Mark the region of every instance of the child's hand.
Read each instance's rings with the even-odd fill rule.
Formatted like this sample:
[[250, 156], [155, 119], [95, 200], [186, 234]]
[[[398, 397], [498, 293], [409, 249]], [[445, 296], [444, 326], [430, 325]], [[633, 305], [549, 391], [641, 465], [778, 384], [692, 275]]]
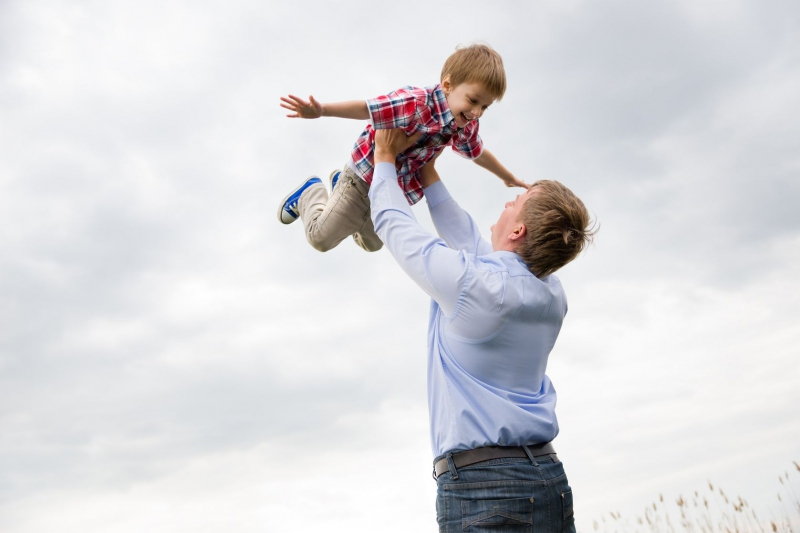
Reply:
[[527, 189], [531, 187], [531, 185], [519, 179], [514, 176], [510, 176], [512, 177], [503, 180], [507, 187], [521, 187]]
[[516, 187], [529, 188], [530, 184], [520, 180], [504, 167], [488, 149], [484, 149], [480, 155], [473, 160], [477, 165], [493, 173], [503, 181], [507, 187]]
[[309, 101], [306, 101], [294, 95], [290, 95], [287, 97], [282, 97], [280, 106], [293, 112], [294, 113], [285, 115], [290, 118], [296, 118], [315, 119], [322, 116], [322, 104], [315, 100], [313, 96], [309, 96]]

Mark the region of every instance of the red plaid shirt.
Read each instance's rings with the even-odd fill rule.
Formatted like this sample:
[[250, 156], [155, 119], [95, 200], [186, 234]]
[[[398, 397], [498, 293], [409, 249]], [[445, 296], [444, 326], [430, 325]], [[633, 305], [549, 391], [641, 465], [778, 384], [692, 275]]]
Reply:
[[411, 206], [423, 197], [423, 190], [419, 178], [419, 169], [449, 144], [456, 153], [470, 159], [476, 159], [483, 151], [483, 144], [478, 132], [479, 127], [478, 120], [471, 121], [463, 129], [458, 129], [442, 88], [438, 85], [425, 88], [406, 87], [367, 101], [372, 120], [356, 141], [352, 154], [352, 160], [358, 174], [368, 183], [372, 181], [374, 162], [374, 141], [375, 129], [403, 128], [408, 135], [422, 131], [422, 136], [411, 150], [398, 156], [396, 165], [398, 170], [398, 180]]

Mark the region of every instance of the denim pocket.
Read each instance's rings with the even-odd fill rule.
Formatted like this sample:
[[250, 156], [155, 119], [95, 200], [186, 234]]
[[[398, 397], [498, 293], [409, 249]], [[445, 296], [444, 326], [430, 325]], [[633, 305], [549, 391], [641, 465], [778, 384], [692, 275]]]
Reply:
[[462, 512], [462, 530], [466, 532], [478, 533], [483, 532], [496, 532], [500, 526], [504, 533], [528, 533], [532, 532], [533, 512], [533, 498], [517, 498], [519, 499], [487, 500], [467, 500], [461, 502]]
[[565, 526], [571, 522], [573, 518], [574, 513], [573, 508], [573, 496], [571, 490], [567, 490], [569, 491], [562, 492], [561, 496], [562, 500], [563, 519], [564, 519]]

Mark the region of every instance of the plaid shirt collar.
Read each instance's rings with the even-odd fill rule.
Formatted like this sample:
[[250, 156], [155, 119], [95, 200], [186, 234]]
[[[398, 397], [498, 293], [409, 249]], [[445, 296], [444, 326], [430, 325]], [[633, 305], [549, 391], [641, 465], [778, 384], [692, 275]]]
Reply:
[[435, 105], [435, 113], [434, 118], [437, 119], [443, 130], [451, 130], [454, 132], [458, 129], [455, 123], [455, 119], [450, 109], [444, 92], [440, 84], [437, 84], [433, 89], [432, 94]]

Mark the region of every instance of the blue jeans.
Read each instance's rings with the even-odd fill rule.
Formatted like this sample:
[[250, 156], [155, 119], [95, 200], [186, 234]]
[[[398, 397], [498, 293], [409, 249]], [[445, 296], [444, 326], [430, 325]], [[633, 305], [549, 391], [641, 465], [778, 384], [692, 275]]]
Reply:
[[526, 458], [510, 458], [490, 460], [456, 469], [450, 460], [450, 471], [442, 474], [437, 480], [437, 518], [440, 533], [468, 532], [517, 533], [575, 533], [572, 495], [562, 463], [554, 456], [545, 455], [534, 458], [535, 464]]

